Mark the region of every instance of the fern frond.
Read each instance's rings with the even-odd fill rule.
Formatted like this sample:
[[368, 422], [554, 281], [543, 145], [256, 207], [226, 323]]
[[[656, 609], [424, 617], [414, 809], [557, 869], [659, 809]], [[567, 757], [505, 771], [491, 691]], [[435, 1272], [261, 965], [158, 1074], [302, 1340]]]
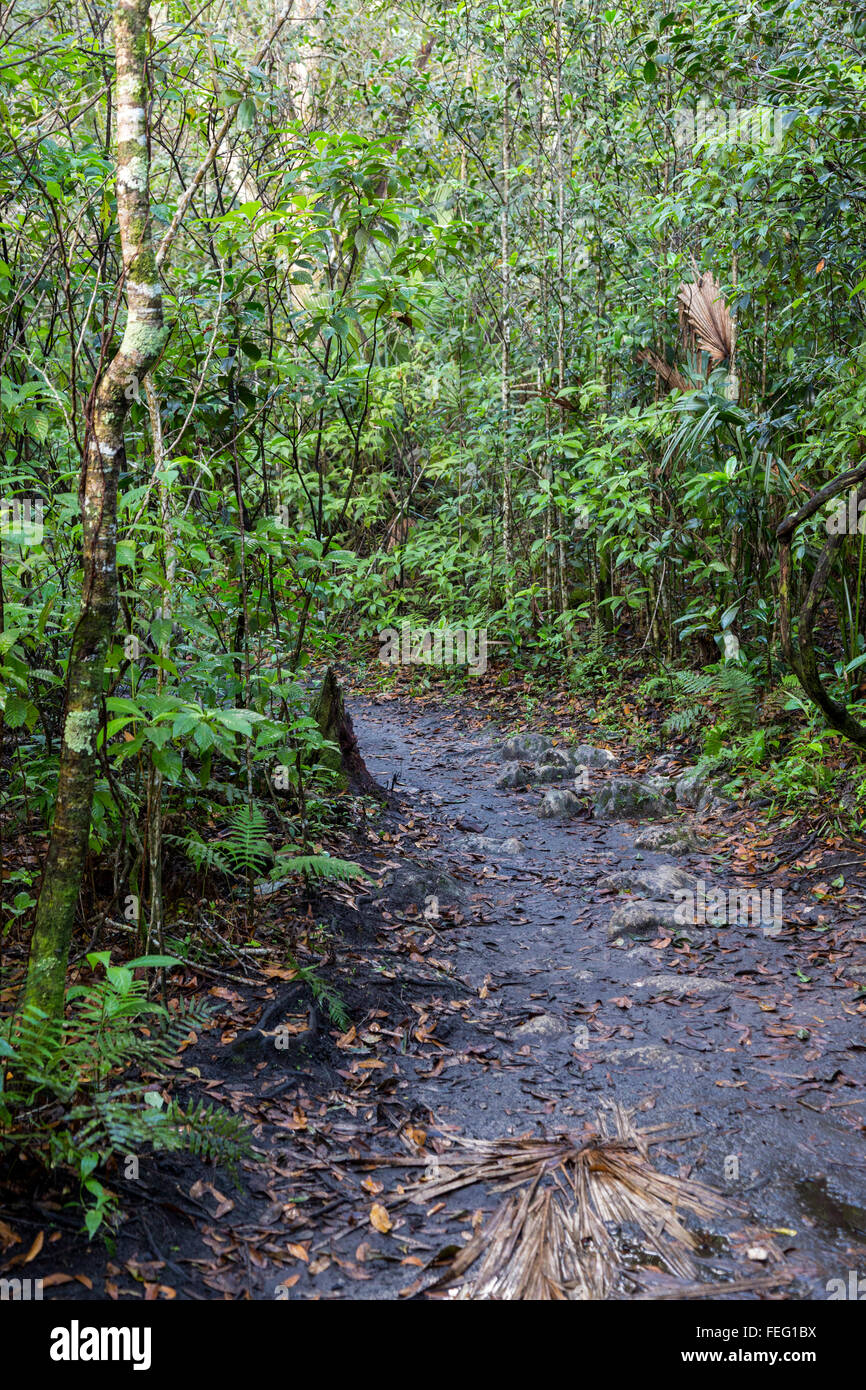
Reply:
[[324, 854], [312, 855], [303, 855], [287, 854], [281, 852], [271, 873], [272, 878], [289, 874], [296, 874], [323, 879], [345, 881], [358, 878], [367, 878], [366, 873], [362, 866], [354, 862]]

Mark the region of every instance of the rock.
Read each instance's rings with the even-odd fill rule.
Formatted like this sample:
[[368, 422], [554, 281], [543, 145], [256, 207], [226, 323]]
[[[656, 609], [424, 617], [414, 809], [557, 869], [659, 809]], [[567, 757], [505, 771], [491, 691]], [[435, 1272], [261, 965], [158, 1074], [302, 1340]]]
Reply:
[[658, 783], [621, 777], [614, 777], [604, 784], [597, 793], [594, 806], [595, 817], [599, 819], [644, 819], [659, 818], [671, 814], [673, 807], [673, 789]]
[[571, 1031], [568, 1025], [560, 1017], [550, 1014], [540, 1014], [520, 1025], [513, 1030], [513, 1039], [521, 1041], [528, 1041], [535, 1038], [555, 1038], [563, 1036]]
[[535, 733], [526, 733], [512, 736], [503, 744], [502, 756], [508, 763], [523, 758], [539, 758], [551, 745], [551, 738]]
[[646, 826], [635, 839], [635, 848], [642, 850], [664, 850], [670, 854], [685, 854], [699, 851], [702, 847], [702, 841], [690, 828], [678, 824]]
[[572, 751], [566, 748], [550, 746], [541, 756], [538, 760], [539, 764], [546, 765], [561, 766], [566, 769], [570, 769], [574, 761], [574, 755]]
[[574, 762], [588, 768], [595, 769], [602, 769], [610, 767], [617, 762], [616, 756], [607, 749], [580, 744], [573, 751]]
[[424, 866], [413, 861], [409, 861], [387, 875], [383, 885], [391, 901], [399, 906], [415, 905], [424, 906], [428, 898], [435, 897], [439, 906], [451, 907], [464, 905], [467, 898], [467, 889], [456, 879], [436, 866]]
[[674, 785], [677, 803], [693, 809], [697, 817], [722, 814], [731, 803], [726, 798], [722, 797], [710, 783], [706, 774], [693, 767], [685, 771]]
[[678, 803], [691, 808], [695, 807], [707, 789], [707, 778], [695, 767], [685, 769], [675, 784], [675, 796]]
[[555, 789], [547, 791], [538, 809], [538, 814], [541, 818], [550, 819], [566, 819], [577, 814], [582, 809], [581, 802], [572, 791]]
[[501, 842], [500, 848], [500, 852], [505, 855], [521, 855], [525, 852], [523, 845], [519, 838], [515, 837], [510, 837]]
[[731, 989], [733, 985], [717, 979], [684, 975], [662, 973], [650, 975], [633, 983], [632, 989], [646, 989], [653, 994], [683, 995], [692, 994], [708, 994]]
[[694, 928], [683, 924], [679, 917], [679, 905], [671, 901], [639, 900], [628, 900], [615, 909], [609, 921], [607, 929], [608, 936], [613, 939], [621, 936], [637, 940], [650, 940], [661, 935], [680, 937], [686, 936], [691, 940], [701, 939], [702, 934]]
[[703, 1065], [694, 1058], [684, 1055], [673, 1048], [655, 1044], [626, 1047], [618, 1047], [602, 1050], [602, 1056], [608, 1062], [616, 1064], [650, 1066], [656, 1069], [667, 1067], [685, 1068], [699, 1072], [703, 1070]]
[[532, 770], [532, 781], [543, 784], [562, 781], [571, 776], [572, 771], [571, 766], [557, 762], [536, 764]]
[[695, 808], [695, 815], [700, 818], [710, 815], [722, 815], [729, 809], [732, 804], [727, 798], [717, 795], [712, 787], [706, 789], [700, 798]]
[[697, 881], [694, 876], [681, 869], [671, 865], [663, 865], [655, 868], [623, 870], [607, 876], [600, 881], [600, 886], [604, 888], [613, 888], [623, 892], [629, 892], [644, 898], [664, 899], [672, 896], [677, 889], [696, 889]]
[[476, 834], [467, 837], [464, 848], [470, 851], [492, 855], [511, 855], [524, 853], [521, 841], [514, 836], [501, 841], [489, 836]]
[[507, 763], [500, 773], [496, 777], [494, 785], [498, 788], [520, 788], [528, 786], [531, 780], [531, 771], [526, 765], [516, 761], [512, 761]]

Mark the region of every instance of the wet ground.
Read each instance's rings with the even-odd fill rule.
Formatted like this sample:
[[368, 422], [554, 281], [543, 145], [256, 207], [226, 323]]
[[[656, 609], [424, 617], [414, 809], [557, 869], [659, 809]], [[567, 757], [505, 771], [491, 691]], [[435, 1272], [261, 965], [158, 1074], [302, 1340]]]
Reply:
[[[400, 705], [358, 707], [355, 724], [371, 770], [388, 785], [396, 772], [398, 789], [441, 827], [440, 862], [474, 880], [475, 921], [448, 933], [456, 946], [455, 971], [479, 991], [487, 981], [487, 999], [472, 1008], [472, 1023], [502, 1065], [480, 1077], [465, 1068], [443, 1099], [440, 1080], [418, 1080], [412, 1092], [441, 1118], [462, 1131], [486, 1137], [525, 1130], [553, 1131], [592, 1116], [603, 1100], [614, 1100], [692, 1137], [669, 1146], [674, 1164], [744, 1204], [749, 1216], [734, 1227], [756, 1228], [740, 1246], [769, 1248], [802, 1272], [789, 1296], [825, 1298], [827, 1281], [866, 1267], [866, 1149], [863, 1138], [866, 1037], [849, 966], [866, 962], [863, 926], [853, 917], [839, 942], [794, 921], [774, 937], [749, 923], [721, 926], [693, 947], [613, 945], [606, 932], [617, 895], [599, 893], [598, 880], [615, 870], [675, 863], [711, 885], [736, 883], [726, 866], [714, 863], [712, 837], [704, 854], [676, 857], [633, 849], [639, 824], [539, 820], [540, 791], [495, 790], [502, 738], [497, 731], [466, 728], [443, 712], [412, 714]], [[463, 824], [492, 838], [519, 837], [526, 853], [510, 860], [466, 854]], [[512, 1030], [543, 1012], [569, 1024], [562, 1037], [515, 1040]], [[658, 974], [681, 976], [684, 993], [674, 996], [640, 982]], [[799, 914], [795, 880], [784, 896], [791, 920]], [[758, 1270], [759, 1261], [721, 1260], [742, 1274]], [[723, 826], [710, 820], [703, 827], [718, 836]]]
[[[125, 1206], [129, 1219], [105, 1268], [71, 1236], [28, 1266], [28, 1272], [89, 1270], [90, 1297], [379, 1298], [418, 1297], [499, 1200], [482, 1186], [431, 1207], [406, 1201], [405, 1186], [432, 1164], [449, 1163], [451, 1135], [485, 1138], [578, 1131], [614, 1101], [634, 1111], [636, 1125], [654, 1129], [653, 1161], [667, 1172], [697, 1179], [727, 1196], [731, 1213], [701, 1233], [700, 1279], [712, 1284], [776, 1274], [784, 1281], [760, 1297], [826, 1299], [828, 1281], [866, 1273], [866, 1152], [863, 1142], [866, 1060], [861, 983], [866, 941], [860, 902], [816, 920], [794, 876], [772, 878], [785, 892], [785, 924], [777, 937], [747, 923], [708, 929], [692, 944], [663, 936], [644, 945], [608, 937], [608, 922], [620, 897], [599, 882], [613, 871], [675, 863], [710, 884], [735, 882], [725, 856], [715, 852], [726, 831], [723, 819], [705, 821], [706, 850], [676, 859], [634, 847], [640, 824], [594, 821], [589, 810], [567, 823], [538, 819], [542, 789], [496, 790], [503, 733], [463, 709], [354, 698], [350, 707], [367, 766], [395, 796], [389, 811], [356, 825], [354, 851], [376, 877], [373, 885], [324, 894], [314, 910], [336, 936], [327, 972], [352, 1020], [346, 1028], [288, 995], [280, 1015], [294, 1039], [290, 1048], [238, 1058], [234, 1042], [287, 987], [279, 979], [255, 989], [215, 986], [212, 992], [235, 1017], [185, 1055], [183, 1085], [248, 1114], [263, 1162], [244, 1171], [244, 1192], [200, 1165], [163, 1158], [143, 1171]], [[414, 905], [386, 883], [410, 861], [450, 877]], [[481, 853], [467, 848], [474, 834], [522, 841], [522, 853]], [[286, 909], [278, 896], [268, 907], [273, 932], [283, 930]], [[87, 1285], [66, 1283], [51, 1296], [80, 1298]]]

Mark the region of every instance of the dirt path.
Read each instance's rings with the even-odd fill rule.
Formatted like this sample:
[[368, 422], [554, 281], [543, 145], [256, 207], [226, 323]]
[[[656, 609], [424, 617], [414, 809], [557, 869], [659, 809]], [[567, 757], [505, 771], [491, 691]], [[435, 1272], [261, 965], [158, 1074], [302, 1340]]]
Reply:
[[[864, 1017], [854, 1009], [852, 988], [821, 937], [793, 926], [772, 937], [747, 923], [720, 927], [694, 948], [613, 947], [606, 930], [617, 897], [599, 891], [598, 880], [615, 870], [675, 864], [711, 884], [730, 881], [706, 853], [669, 859], [662, 853], [634, 850], [638, 824], [539, 820], [540, 791], [497, 790], [492, 783], [501, 765], [499, 734], [467, 728], [450, 712], [420, 713], [389, 703], [357, 708], [356, 728], [373, 772], [386, 783], [396, 774], [409, 803], [427, 809], [442, 839], [435, 859], [474, 878], [475, 921], [447, 933], [456, 946], [455, 971], [477, 991], [467, 1028], [490, 1047], [483, 1072], [472, 1062], [458, 1062], [441, 1077], [415, 1080], [412, 1096], [461, 1132], [487, 1137], [526, 1131], [553, 1132], [594, 1116], [601, 1101], [614, 1100], [692, 1137], [665, 1146], [675, 1171], [689, 1172], [745, 1204], [751, 1215], [726, 1227], [739, 1238], [722, 1255], [719, 1241], [708, 1239], [707, 1278], [759, 1272], [762, 1263], [744, 1258], [745, 1248], [761, 1247], [800, 1271], [799, 1296], [826, 1298], [825, 1282], [864, 1265], [866, 1237], [866, 1153], [863, 1145]], [[464, 825], [497, 839], [518, 836], [526, 853], [503, 858], [466, 854]], [[569, 1025], [562, 1035], [527, 1037], [514, 1031], [542, 1013]], [[675, 977], [666, 984], [640, 984], [661, 975]], [[487, 999], [476, 997], [487, 981]]]
[[[392, 1298], [421, 1293], [500, 1200], [481, 1185], [432, 1205], [407, 1202], [404, 1187], [430, 1164], [449, 1165], [454, 1135], [486, 1139], [578, 1131], [613, 1102], [632, 1109], [640, 1126], [657, 1128], [652, 1161], [665, 1172], [698, 1179], [730, 1199], [731, 1212], [702, 1233], [698, 1277], [707, 1284], [782, 1273], [789, 1281], [769, 1297], [825, 1299], [828, 1281], [866, 1270], [866, 1165], [863, 1146], [864, 1016], [850, 974], [865, 957], [859, 907], [824, 930], [798, 923], [795, 899], [779, 937], [740, 923], [707, 931], [691, 946], [666, 937], [642, 945], [610, 939], [608, 926], [619, 897], [600, 883], [611, 871], [673, 864], [666, 854], [635, 850], [637, 823], [539, 820], [540, 790], [497, 790], [502, 735], [464, 710], [355, 698], [351, 712], [368, 767], [398, 797], [383, 818], [356, 826], [354, 850], [376, 878], [371, 891], [332, 890], [315, 906], [336, 947], [324, 975], [336, 988], [352, 1020], [346, 1029], [287, 993], [281, 1014], [293, 1046], [237, 1057], [237, 1039], [281, 999], [281, 979], [254, 989], [213, 986], [227, 1016], [185, 1056], [177, 1085], [246, 1113], [264, 1162], [246, 1168], [244, 1192], [185, 1160], [146, 1164], [125, 1205], [128, 1219], [109, 1262], [71, 1237], [32, 1264], [32, 1273], [90, 1270], [93, 1297], [160, 1298]], [[729, 873], [709, 841], [702, 854], [679, 856], [675, 864], [711, 884]], [[499, 842], [517, 836], [523, 849], [489, 853], [468, 849], [477, 833]], [[290, 904], [279, 897], [268, 905], [273, 942], [284, 932]], [[422, 865], [431, 891], [409, 892], [402, 877], [410, 860]], [[52, 1297], [82, 1296], [80, 1284], [65, 1284]]]

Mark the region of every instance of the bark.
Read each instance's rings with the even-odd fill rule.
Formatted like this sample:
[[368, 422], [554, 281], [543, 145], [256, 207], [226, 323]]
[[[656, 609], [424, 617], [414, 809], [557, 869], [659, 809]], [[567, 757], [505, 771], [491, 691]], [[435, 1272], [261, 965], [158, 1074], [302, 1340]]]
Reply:
[[514, 583], [513, 566], [512, 501], [512, 476], [510, 442], [510, 363], [511, 299], [508, 226], [510, 195], [510, 146], [508, 74], [506, 68], [502, 121], [502, 185], [500, 222], [501, 286], [501, 347], [500, 380], [502, 425], [502, 533], [506, 571], [505, 582], [507, 596], [511, 599]]
[[322, 736], [337, 745], [338, 750], [325, 750], [319, 754], [319, 762], [337, 773], [346, 789], [351, 788], [365, 794], [386, 798], [386, 792], [374, 779], [365, 765], [353, 727], [351, 718], [346, 709], [342, 691], [332, 668], [328, 667], [320, 690], [313, 707], [313, 714]]
[[818, 511], [823, 504], [848, 488], [852, 482], [857, 483], [855, 515], [859, 515], [859, 503], [866, 498], [866, 486], [862, 485], [866, 464], [862, 464], [825, 486], [793, 515], [786, 518], [777, 528], [776, 535], [780, 542], [779, 631], [783, 653], [806, 693], [823, 713], [829, 725], [860, 747], [866, 747], [866, 728], [850, 714], [846, 708], [830, 696], [821, 677], [814, 648], [814, 633], [824, 592], [829, 581], [834, 561], [846, 538], [844, 534], [831, 534], [821, 551], [797, 620], [797, 636], [795, 642], [792, 619], [792, 560], [791, 549], [794, 533], [800, 524]]
[[83, 591], [79, 618], [72, 639], [68, 668], [65, 715], [54, 820], [36, 912], [24, 1001], [55, 1017], [62, 1013], [70, 942], [88, 842], [97, 759], [96, 750], [104, 667], [117, 609], [116, 539], [117, 480], [125, 459], [124, 429], [131, 399], [159, 357], [166, 339], [160, 282], [151, 238], [148, 149], [145, 122], [147, 100], [145, 66], [150, 0], [115, 0], [113, 20], [116, 55], [117, 147], [117, 197], [127, 321], [121, 345], [97, 384], [93, 395], [80, 487], [83, 535]]

